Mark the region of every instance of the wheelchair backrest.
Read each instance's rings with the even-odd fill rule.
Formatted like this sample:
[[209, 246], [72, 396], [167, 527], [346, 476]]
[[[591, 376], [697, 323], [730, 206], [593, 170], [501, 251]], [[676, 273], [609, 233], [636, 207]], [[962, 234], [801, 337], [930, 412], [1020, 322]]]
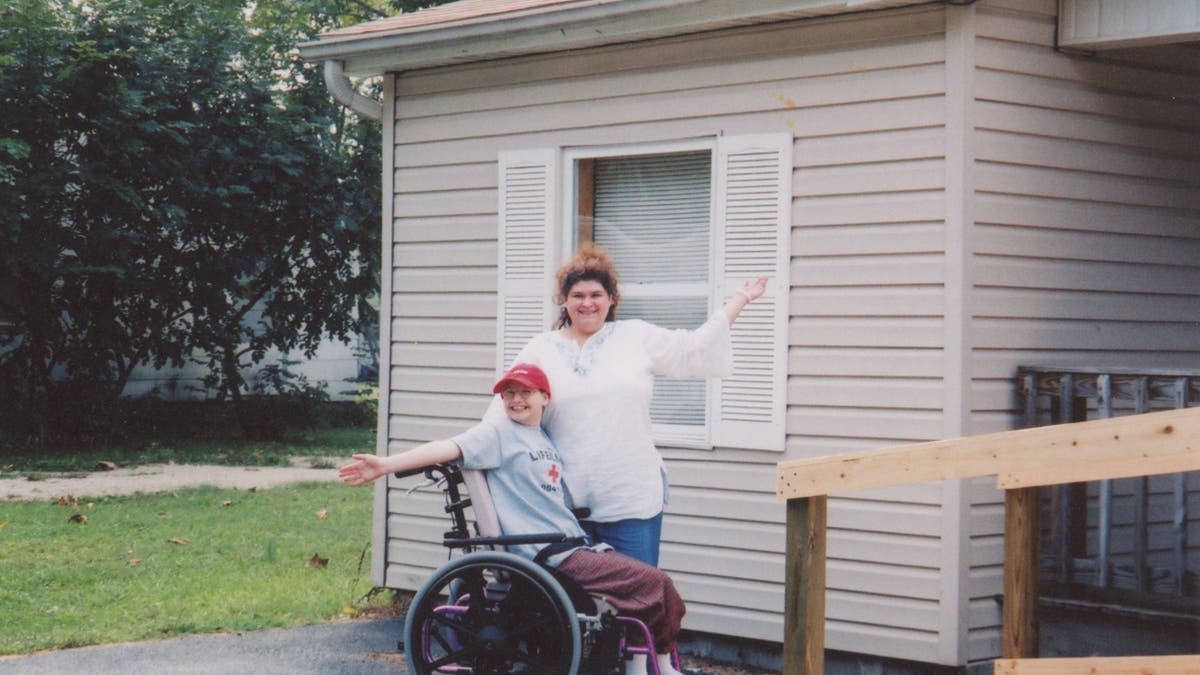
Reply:
[[464, 469], [461, 473], [470, 498], [475, 521], [479, 536], [492, 537], [500, 537], [502, 533], [495, 507], [489, 491], [485, 471]]
[[[454, 528], [444, 533], [443, 544], [450, 548], [461, 548], [468, 552], [477, 547], [495, 548], [520, 545], [551, 544], [569, 541], [569, 536], [562, 532], [526, 533], [506, 536], [502, 532], [498, 516], [488, 485], [486, 472], [463, 469], [455, 463], [440, 463], [431, 466], [395, 473], [396, 478], [404, 478], [421, 473], [429, 479], [441, 484], [446, 496], [445, 512], [449, 515]], [[466, 512], [469, 506], [473, 512], [473, 518], [468, 519]], [[475, 523], [475, 534], [471, 534], [470, 521]], [[465, 487], [465, 494], [459, 487]]]

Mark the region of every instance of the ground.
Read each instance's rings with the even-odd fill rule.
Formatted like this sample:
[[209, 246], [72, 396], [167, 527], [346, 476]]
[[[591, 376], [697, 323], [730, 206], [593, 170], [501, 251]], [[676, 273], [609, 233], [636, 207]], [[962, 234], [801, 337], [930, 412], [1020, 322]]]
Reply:
[[[54, 501], [63, 496], [88, 497], [159, 492], [204, 485], [226, 488], [263, 489], [298, 482], [337, 481], [336, 471], [329, 467], [342, 460], [316, 460], [309, 458], [297, 458], [292, 467], [250, 467], [191, 465], [149, 465], [130, 469], [122, 468], [81, 473], [39, 475], [37, 479], [13, 478], [0, 479], [0, 499], [27, 501]], [[773, 671], [730, 666], [686, 654], [683, 658], [685, 670], [706, 675], [765, 675]], [[396, 660], [396, 655], [381, 655], [377, 658]]]
[[117, 468], [113, 470], [63, 474], [42, 474], [35, 480], [24, 478], [0, 479], [0, 499], [29, 501], [52, 500], [65, 495], [72, 495], [77, 497], [119, 495], [169, 491], [193, 486], [208, 485], [224, 488], [261, 489], [299, 482], [337, 480], [336, 471], [330, 468], [312, 468], [313, 460], [300, 457], [292, 467], [255, 467], [188, 465], [150, 465], [134, 468]]

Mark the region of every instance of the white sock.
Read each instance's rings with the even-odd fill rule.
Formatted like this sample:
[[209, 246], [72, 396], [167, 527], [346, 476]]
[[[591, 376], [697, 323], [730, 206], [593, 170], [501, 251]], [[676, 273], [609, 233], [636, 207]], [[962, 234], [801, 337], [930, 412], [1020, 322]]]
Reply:
[[661, 653], [657, 655], [657, 662], [660, 675], [683, 675], [680, 671], [676, 670], [672, 663], [671, 654], [669, 653]]
[[625, 671], [625, 675], [647, 675], [647, 656], [644, 654], [633, 654], [630, 659], [626, 662]]

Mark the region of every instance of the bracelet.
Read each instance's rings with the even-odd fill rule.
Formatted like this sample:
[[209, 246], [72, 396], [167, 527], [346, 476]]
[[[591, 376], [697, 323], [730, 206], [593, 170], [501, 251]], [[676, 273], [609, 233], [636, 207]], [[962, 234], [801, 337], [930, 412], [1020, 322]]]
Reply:
[[740, 294], [746, 298], [747, 303], [752, 302], [752, 298], [750, 294], [744, 288], [739, 288], [735, 291]]

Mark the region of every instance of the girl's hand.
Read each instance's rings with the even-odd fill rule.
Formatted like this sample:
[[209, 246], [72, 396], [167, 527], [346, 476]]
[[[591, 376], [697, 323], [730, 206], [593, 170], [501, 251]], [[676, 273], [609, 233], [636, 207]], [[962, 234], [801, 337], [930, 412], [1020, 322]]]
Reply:
[[338, 472], [339, 479], [355, 487], [371, 482], [375, 480], [387, 472], [382, 466], [383, 460], [375, 455], [367, 454], [356, 454], [352, 456], [355, 461], [341, 467]]

